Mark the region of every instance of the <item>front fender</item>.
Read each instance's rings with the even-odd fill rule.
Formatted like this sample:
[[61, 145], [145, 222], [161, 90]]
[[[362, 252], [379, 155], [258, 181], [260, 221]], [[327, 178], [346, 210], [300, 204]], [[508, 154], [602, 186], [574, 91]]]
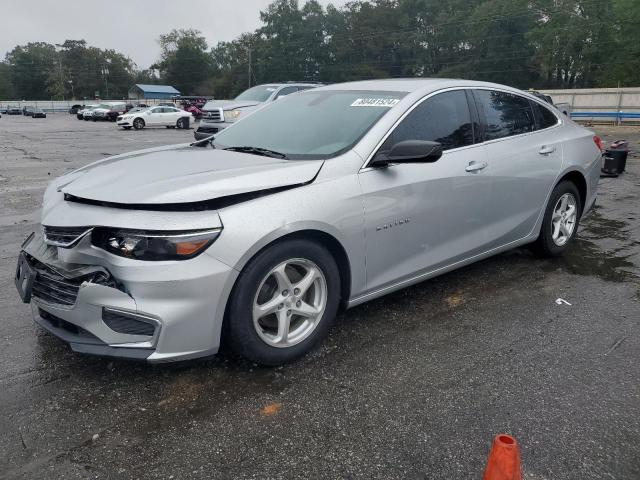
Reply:
[[266, 246], [284, 236], [303, 231], [316, 231], [332, 236], [344, 249], [351, 268], [351, 292], [353, 296], [365, 288], [365, 265], [363, 215], [363, 207], [359, 184], [355, 175], [349, 175], [296, 188], [221, 209], [218, 213], [224, 226], [223, 233], [205, 253], [241, 272], [250, 259]]

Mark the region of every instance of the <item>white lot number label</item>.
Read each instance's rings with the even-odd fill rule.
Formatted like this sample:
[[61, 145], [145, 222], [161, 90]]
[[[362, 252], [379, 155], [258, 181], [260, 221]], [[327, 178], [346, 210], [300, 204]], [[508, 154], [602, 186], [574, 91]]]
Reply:
[[396, 98], [358, 98], [350, 105], [353, 107], [386, 107], [390, 108], [397, 104], [400, 100]]

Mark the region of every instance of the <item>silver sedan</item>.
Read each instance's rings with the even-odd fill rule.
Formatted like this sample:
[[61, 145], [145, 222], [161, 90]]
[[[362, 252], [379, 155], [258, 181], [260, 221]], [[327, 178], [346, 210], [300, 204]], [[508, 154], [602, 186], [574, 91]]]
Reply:
[[347, 308], [520, 245], [529, 245], [541, 255], [556, 256], [571, 246], [581, 217], [594, 205], [601, 159], [600, 140], [537, 97], [502, 85], [442, 78], [366, 81], [327, 86], [291, 95], [258, 111], [211, 138], [193, 144], [151, 149], [104, 159], [54, 180], [45, 193], [40, 229], [23, 243], [15, 283], [24, 302], [31, 303], [34, 320], [81, 352], [144, 359], [150, 362], [173, 361], [215, 354], [223, 342], [247, 358], [265, 365], [281, 364], [301, 356], [326, 335], [339, 308]]

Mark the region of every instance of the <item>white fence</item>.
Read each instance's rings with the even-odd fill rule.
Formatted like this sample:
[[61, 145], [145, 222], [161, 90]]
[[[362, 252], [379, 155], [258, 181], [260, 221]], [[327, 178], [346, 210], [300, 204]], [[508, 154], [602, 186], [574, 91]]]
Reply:
[[563, 90], [542, 90], [543, 93], [550, 95], [555, 103], [568, 103], [572, 108], [572, 118], [582, 121], [595, 122], [612, 122], [617, 124], [634, 123], [640, 122], [640, 86], [630, 88], [575, 89]]
[[70, 100], [64, 101], [42, 100], [35, 101], [27, 100], [13, 100], [15, 101], [3, 100], [0, 101], [0, 110], [4, 110], [8, 106], [17, 106], [21, 109], [25, 106], [29, 106], [42, 109], [47, 112], [68, 112], [72, 105], [83, 104], [92, 105], [107, 102], [122, 102], [134, 104], [143, 103], [147, 105], [152, 105], [163, 102], [171, 102], [171, 99], [153, 100], [154, 99], [135, 100], [125, 99], [127, 100], [117, 99], [112, 100], [102, 99], [100, 100]]

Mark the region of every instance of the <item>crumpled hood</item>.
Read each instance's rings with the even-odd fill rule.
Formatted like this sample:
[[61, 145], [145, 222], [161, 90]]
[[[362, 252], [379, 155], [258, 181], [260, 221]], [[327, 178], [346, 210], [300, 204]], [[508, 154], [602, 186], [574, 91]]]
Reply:
[[175, 204], [205, 201], [227, 196], [307, 183], [314, 179], [322, 166], [323, 161], [290, 161], [230, 151], [181, 145], [168, 148], [154, 149], [107, 158], [71, 173], [59, 180], [58, 190], [75, 197], [97, 201], [124, 204]]

